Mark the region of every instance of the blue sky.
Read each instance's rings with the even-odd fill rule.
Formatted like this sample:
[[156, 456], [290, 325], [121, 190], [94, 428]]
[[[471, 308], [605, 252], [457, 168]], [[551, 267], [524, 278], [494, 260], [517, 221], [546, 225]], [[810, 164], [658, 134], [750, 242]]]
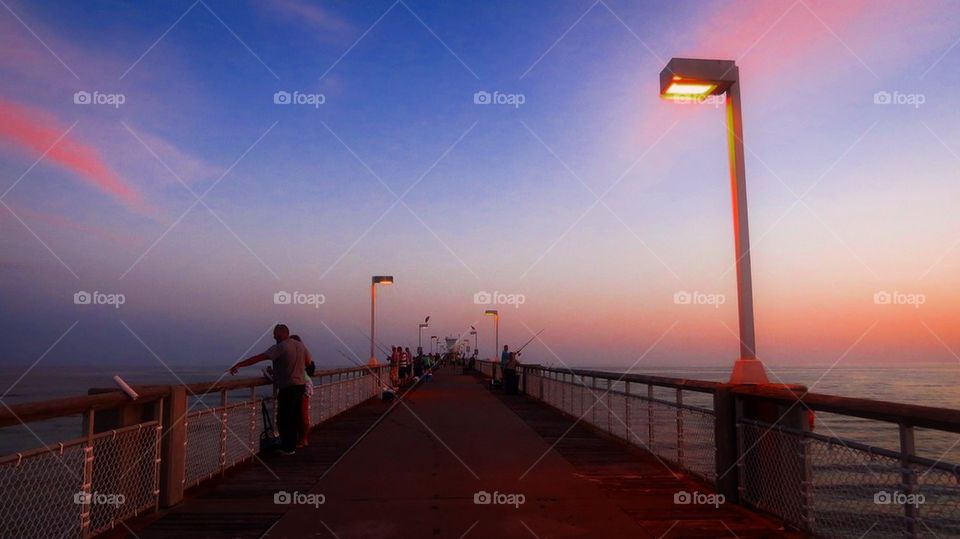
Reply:
[[[960, 27], [956, 4], [932, 2], [910, 7], [891, 2], [682, 2], [653, 6], [624, 2], [435, 3], [410, 1], [346, 3], [286, 0], [277, 3], [181, 2], [137, 6], [120, 3], [12, 3], [0, 13], [3, 115], [9, 128], [0, 134], [2, 285], [5, 362], [31, 364], [55, 342], [43, 362], [82, 362], [107, 357], [118, 362], [231, 364], [239, 356], [266, 346], [265, 331], [277, 320], [287, 321], [326, 362], [340, 362], [342, 352], [366, 356], [370, 274], [395, 274], [398, 284], [381, 292], [379, 334], [385, 343], [415, 346], [416, 323], [431, 314], [431, 334], [457, 334], [476, 324], [485, 353], [493, 348], [490, 323], [472, 297], [479, 290], [525, 295], [522, 307], [502, 306], [501, 342], [521, 343], [539, 328], [547, 329], [528, 355], [531, 361], [604, 364], [727, 364], [737, 352], [730, 201], [722, 107], [666, 103], [657, 97], [658, 72], [672, 55], [729, 58], [741, 65], [760, 356], [771, 364], [855, 362], [960, 361], [960, 325], [954, 313], [960, 252], [957, 97]], [[321, 308], [273, 304], [279, 290], [324, 294]], [[73, 304], [76, 291], [123, 293], [122, 307]], [[721, 306], [681, 306], [672, 301], [677, 291], [697, 291], [727, 298]], [[74, 104], [77, 91], [124, 95], [120, 107]], [[274, 104], [277, 91], [324, 95], [320, 107]], [[477, 91], [523, 95], [521, 106], [475, 104]], [[923, 294], [924, 305], [876, 305], [874, 293]], [[921, 106], [874, 103], [876, 92], [923, 97]]]

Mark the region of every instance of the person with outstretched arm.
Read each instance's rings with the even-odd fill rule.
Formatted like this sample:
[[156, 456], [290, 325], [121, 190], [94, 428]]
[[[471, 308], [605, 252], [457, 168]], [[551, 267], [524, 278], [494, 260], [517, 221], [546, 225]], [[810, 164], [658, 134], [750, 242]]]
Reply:
[[313, 362], [308, 349], [300, 342], [290, 338], [289, 328], [283, 324], [276, 324], [273, 333], [276, 343], [266, 351], [239, 362], [230, 368], [229, 372], [234, 376], [240, 368], [268, 360], [272, 361], [274, 384], [278, 387], [277, 402], [277, 426], [281, 439], [281, 454], [292, 455], [295, 451], [302, 422], [303, 400], [305, 393], [305, 365]]

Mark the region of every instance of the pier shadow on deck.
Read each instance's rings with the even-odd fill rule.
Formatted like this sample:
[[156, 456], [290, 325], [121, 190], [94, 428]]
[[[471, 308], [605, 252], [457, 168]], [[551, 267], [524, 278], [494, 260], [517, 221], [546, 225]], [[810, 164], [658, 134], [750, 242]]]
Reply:
[[[751, 537], [783, 537], [777, 525], [735, 506], [674, 505], [672, 496], [680, 490], [704, 492], [707, 487], [691, 479], [677, 478], [654, 457], [578, 424], [571, 429], [574, 419], [534, 400], [489, 391], [480, 379], [446, 368], [430, 382], [405, 395], [402, 403], [391, 405], [373, 399], [315, 428], [310, 447], [290, 457], [270, 456], [243, 466], [190, 492], [186, 500], [172, 509], [130, 523], [136, 535], [144, 539], [156, 537], [365, 537]], [[319, 506], [274, 504], [274, 495], [277, 491], [323, 494], [326, 502]], [[474, 504], [474, 496], [479, 491], [524, 495], [522, 506]]]

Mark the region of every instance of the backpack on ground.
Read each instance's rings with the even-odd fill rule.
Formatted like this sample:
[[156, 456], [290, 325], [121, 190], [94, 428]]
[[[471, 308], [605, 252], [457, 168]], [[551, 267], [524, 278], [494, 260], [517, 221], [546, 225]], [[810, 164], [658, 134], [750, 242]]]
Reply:
[[275, 434], [273, 422], [265, 401], [261, 401], [263, 424], [263, 431], [260, 436], [259, 446], [260, 452], [266, 452], [278, 450], [282, 446], [280, 437]]

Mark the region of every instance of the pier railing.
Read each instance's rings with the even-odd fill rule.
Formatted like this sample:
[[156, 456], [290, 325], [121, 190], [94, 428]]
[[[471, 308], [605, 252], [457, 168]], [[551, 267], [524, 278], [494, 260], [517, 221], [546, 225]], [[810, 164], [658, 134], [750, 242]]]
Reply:
[[[824, 537], [937, 537], [960, 536], [960, 465], [949, 462], [951, 449], [960, 442], [960, 411], [954, 410], [810, 393], [800, 386], [739, 386], [703, 381], [577, 369], [558, 369], [526, 364], [520, 368], [522, 392], [593, 427], [656, 455], [667, 466], [700, 479], [727, 499], [775, 516], [804, 533]], [[838, 436], [830, 429], [827, 419], [847, 418], [886, 426], [897, 435], [892, 447], [883, 447], [878, 440], [856, 440]], [[500, 376], [498, 364], [484, 360], [477, 369], [486, 376]], [[922, 432], [921, 440], [940, 439], [940, 447], [918, 445], [916, 431]]]
[[[257, 388], [271, 385], [265, 378], [249, 378], [173, 386], [134, 386], [140, 397], [134, 401], [119, 391], [92, 391], [90, 395], [27, 403], [0, 409], [0, 427], [23, 425], [30, 430], [30, 423], [59, 417], [82, 416], [82, 437], [50, 445], [37, 440], [42, 447], [0, 458], [0, 519], [3, 537], [89, 537], [117, 526], [125, 520], [146, 511], [181, 501], [185, 490], [255, 457], [259, 449], [262, 402], [266, 402], [271, 413], [275, 413], [275, 400], [271, 393], [258, 397]], [[389, 376], [385, 367], [320, 370], [313, 379], [314, 393], [310, 400], [311, 425], [318, 424], [380, 393], [382, 380]]]

